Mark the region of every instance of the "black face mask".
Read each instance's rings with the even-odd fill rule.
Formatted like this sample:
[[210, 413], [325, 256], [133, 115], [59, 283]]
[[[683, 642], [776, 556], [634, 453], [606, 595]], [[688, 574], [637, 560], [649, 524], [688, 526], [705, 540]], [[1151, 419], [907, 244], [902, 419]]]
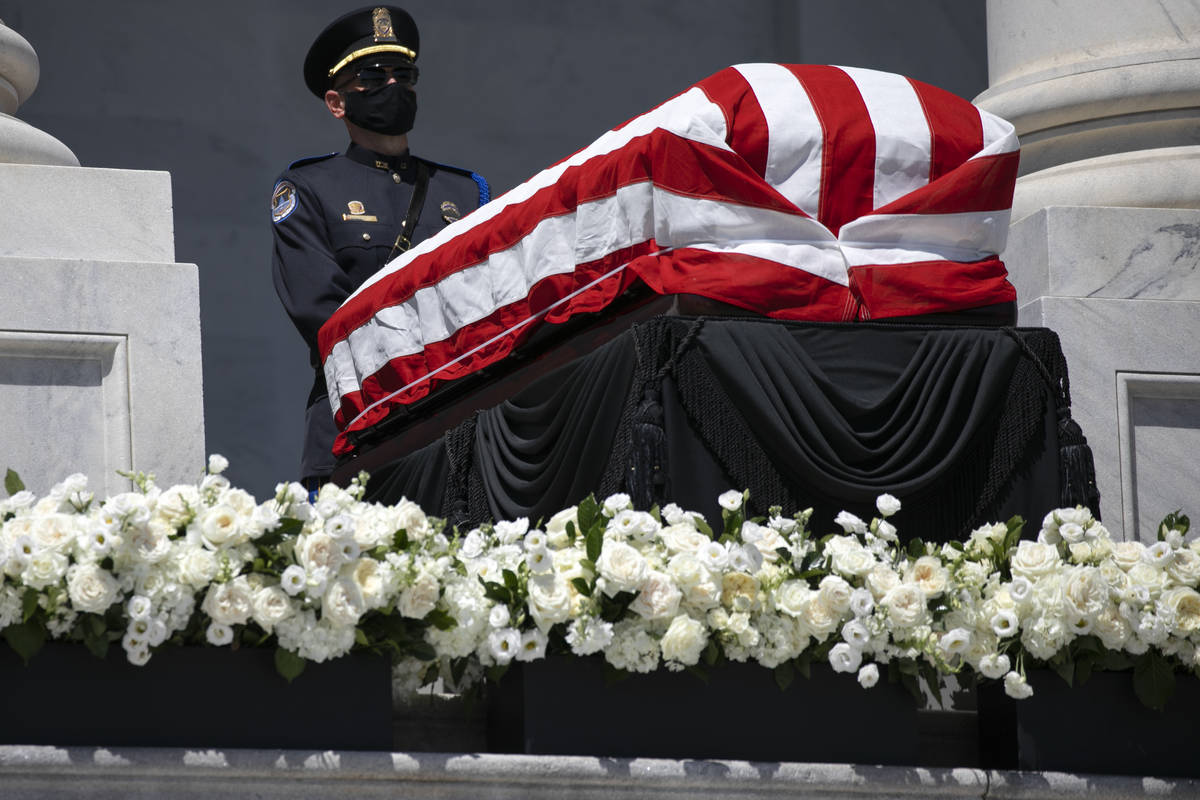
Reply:
[[348, 92], [344, 94], [346, 119], [364, 129], [382, 134], [395, 135], [407, 133], [413, 126], [416, 110], [416, 94], [410, 87], [399, 83], [390, 83], [372, 90]]

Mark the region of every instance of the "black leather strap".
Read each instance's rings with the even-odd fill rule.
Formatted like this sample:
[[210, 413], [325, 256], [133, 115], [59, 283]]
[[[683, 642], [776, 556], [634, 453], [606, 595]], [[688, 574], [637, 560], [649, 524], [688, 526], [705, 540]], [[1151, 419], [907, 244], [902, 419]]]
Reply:
[[387, 259], [389, 261], [398, 255], [407, 251], [412, 246], [411, 237], [417, 226], [427, 192], [430, 176], [430, 168], [424, 161], [416, 160], [416, 180], [406, 215], [396, 240]]

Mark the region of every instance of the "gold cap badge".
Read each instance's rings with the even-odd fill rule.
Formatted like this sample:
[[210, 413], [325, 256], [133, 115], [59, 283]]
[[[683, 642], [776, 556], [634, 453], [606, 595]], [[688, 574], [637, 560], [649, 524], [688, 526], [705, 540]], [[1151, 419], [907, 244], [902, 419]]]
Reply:
[[373, 24], [374, 40], [376, 43], [383, 42], [393, 42], [397, 41], [396, 37], [394, 33], [392, 20], [389, 11], [383, 7], [376, 7], [373, 12]]

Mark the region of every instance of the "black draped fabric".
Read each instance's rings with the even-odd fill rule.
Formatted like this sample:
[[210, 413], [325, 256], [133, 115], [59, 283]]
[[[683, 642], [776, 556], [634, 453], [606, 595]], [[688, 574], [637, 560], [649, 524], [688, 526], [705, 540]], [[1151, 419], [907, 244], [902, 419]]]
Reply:
[[635, 326], [599, 349], [533, 382], [503, 404], [480, 412], [439, 440], [388, 466], [368, 487], [368, 498], [391, 502], [407, 495], [432, 513], [462, 524], [518, 517], [543, 518], [592, 494], [628, 491], [640, 508], [670, 500], [719, 520], [716, 495], [730, 488], [749, 488], [754, 513], [777, 504], [789, 512], [812, 506], [817, 530], [829, 531], [835, 512], [844, 509], [869, 518], [877, 495], [886, 491], [902, 499], [903, 509], [895, 520], [903, 536], [930, 540], [960, 537], [976, 525], [1020, 513], [1035, 524], [1049, 508], [1090, 499], [1062, 495], [1068, 484], [1094, 488], [1094, 475], [1060, 476], [1059, 430], [1076, 451], [1087, 447], [1070, 418], [1065, 365], [1055, 333], [1042, 329], [989, 329], [907, 325], [792, 323], [753, 319], [663, 317]]

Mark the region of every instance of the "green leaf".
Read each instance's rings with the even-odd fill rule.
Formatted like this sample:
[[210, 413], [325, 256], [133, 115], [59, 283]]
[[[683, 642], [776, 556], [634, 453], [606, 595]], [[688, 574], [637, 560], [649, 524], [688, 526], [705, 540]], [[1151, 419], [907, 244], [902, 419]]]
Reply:
[[1059, 653], [1048, 665], [1066, 682], [1068, 686], [1073, 686], [1075, 671], [1075, 664], [1072, 658], [1064, 653]]
[[907, 553], [911, 558], [915, 559], [925, 555], [925, 543], [919, 538], [913, 538], [908, 542], [907, 549]]
[[577, 530], [574, 521], [566, 521], [565, 530], [568, 537], [568, 541], [571, 546], [574, 546], [577, 536]]
[[599, 527], [594, 527], [587, 531], [586, 540], [586, 555], [589, 561], [596, 562], [601, 555], [603, 543], [603, 528]]
[[25, 487], [17, 472], [9, 467], [6, 472], [4, 484], [7, 492], [10, 496], [15, 494], [25, 489]]
[[486, 581], [481, 575], [477, 578], [484, 588], [486, 597], [500, 603], [507, 605], [512, 605], [512, 598], [508, 589], [498, 583]]
[[409, 540], [406, 529], [402, 528], [393, 535], [393, 546], [395, 550], [400, 551], [407, 549], [409, 544]]
[[571, 583], [579, 593], [587, 597], [591, 597], [593, 592], [592, 588], [584, 578], [580, 577], [577, 577], [572, 579]]
[[498, 685], [509, 668], [509, 664], [500, 665], [498, 664], [487, 668], [486, 673], [488, 680]]
[[709, 683], [710, 677], [705, 670], [695, 665], [689, 665], [685, 666], [686, 673], [687, 672], [695, 677], [705, 684]]
[[504, 569], [502, 573], [505, 585], [514, 598], [518, 595], [520, 587], [518, 577], [512, 570]]
[[694, 524], [698, 531], [709, 537], [710, 539], [714, 538], [713, 531], [707, 522], [703, 517], [694, 517], [693, 520]]
[[705, 663], [710, 666], [716, 665], [720, 656], [720, 652], [719, 647], [715, 641], [710, 639], [703, 651], [702, 656]]
[[1006, 554], [1014, 548], [1019, 540], [1025, 523], [1024, 519], [1020, 515], [1015, 515], [1006, 522], [1007, 532], [1004, 541], [1004, 554]]
[[811, 679], [811, 659], [812, 657], [810, 652], [805, 652], [793, 660], [796, 670], [803, 678], [807, 680]]
[[407, 648], [408, 652], [414, 657], [422, 661], [437, 661], [438, 655], [434, 647], [424, 640], [416, 641], [410, 642]]
[[1166, 515], [1158, 527], [1158, 540], [1161, 541], [1165, 539], [1166, 532], [1172, 529], [1178, 530], [1181, 534], [1186, 535], [1190, 528], [1190, 521], [1187, 515], [1182, 514], [1180, 509]]
[[37, 590], [28, 587], [22, 597], [22, 623], [28, 623], [37, 611], [39, 607]]
[[1144, 705], [1157, 711], [1162, 711], [1174, 690], [1175, 682], [1174, 671], [1167, 659], [1152, 649], [1139, 657], [1135, 663], [1133, 676], [1135, 693]]
[[448, 612], [442, 609], [435, 608], [426, 615], [424, 620], [432, 625], [439, 630], [443, 631], [447, 631], [457, 627], [457, 620]]
[[796, 671], [790, 662], [784, 662], [776, 667], [773, 671], [775, 682], [781, 691], [786, 691], [793, 682], [796, 676]]
[[360, 646], [365, 647], [369, 646], [370, 642], [365, 632], [360, 628], [355, 628], [355, 643]]
[[587, 536], [597, 524], [603, 525], [601, 510], [593, 496], [590, 495], [581, 501], [577, 508], [576, 514], [580, 531]]
[[18, 625], [11, 625], [4, 629], [3, 635], [9, 645], [27, 665], [32, 657], [40, 650], [46, 640], [46, 630], [38, 620], [24, 622]]
[[274, 655], [274, 662], [277, 673], [290, 683], [304, 671], [307, 661], [302, 657], [283, 648], [277, 648]]

